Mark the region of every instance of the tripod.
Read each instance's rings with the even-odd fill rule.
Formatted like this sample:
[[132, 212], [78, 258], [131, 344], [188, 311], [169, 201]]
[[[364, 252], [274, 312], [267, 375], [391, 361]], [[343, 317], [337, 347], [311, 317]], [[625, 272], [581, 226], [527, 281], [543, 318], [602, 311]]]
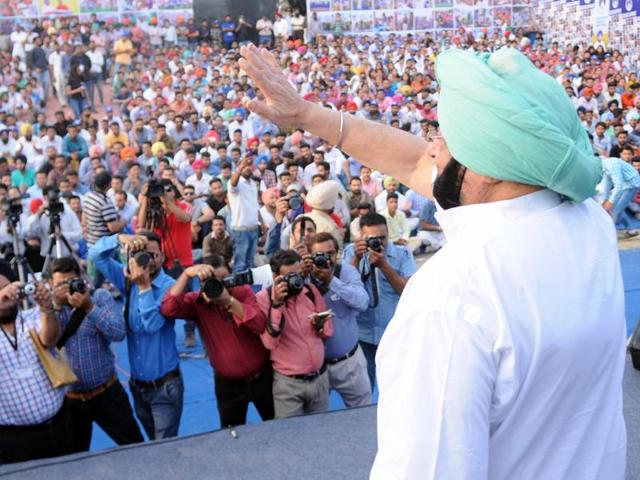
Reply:
[[43, 276], [48, 276], [48, 268], [53, 255], [52, 256], [55, 247], [55, 258], [62, 258], [62, 245], [64, 245], [76, 262], [80, 265], [80, 260], [74, 252], [66, 237], [62, 234], [60, 226], [60, 215], [56, 213], [50, 215], [49, 238], [49, 247], [47, 255], [46, 255], [42, 271]]
[[[20, 219], [19, 215], [9, 215], [8, 219], [9, 231], [12, 237], [13, 244], [14, 256], [10, 264], [17, 274], [21, 285], [26, 285], [28, 275], [35, 279], [35, 276], [28, 263], [24, 255], [20, 251], [20, 241], [18, 237], [18, 226], [20, 223]], [[22, 298], [22, 306], [23, 310], [27, 310], [30, 307], [27, 298]]]

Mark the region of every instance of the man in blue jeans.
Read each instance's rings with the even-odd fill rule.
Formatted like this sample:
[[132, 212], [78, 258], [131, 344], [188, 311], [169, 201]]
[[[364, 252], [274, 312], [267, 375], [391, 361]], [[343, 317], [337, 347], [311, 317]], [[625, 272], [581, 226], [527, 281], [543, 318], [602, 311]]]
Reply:
[[[134, 401], [134, 409], [150, 440], [177, 436], [183, 405], [184, 384], [180, 371], [173, 320], [163, 316], [160, 311], [161, 302], [165, 293], [176, 282], [162, 270], [164, 259], [159, 235], [149, 232], [141, 232], [136, 236], [117, 234], [100, 238], [90, 250], [89, 257], [101, 273], [121, 291], [125, 293], [125, 320], [127, 327], [128, 352], [131, 369], [130, 387]], [[114, 259], [114, 254], [121, 246], [128, 255], [128, 267], [126, 275], [122, 264]], [[134, 257], [134, 252], [147, 252], [148, 263], [142, 267]], [[131, 287], [125, 287], [127, 278]]]
[[229, 204], [231, 212], [231, 231], [233, 246], [233, 272], [238, 272], [253, 267], [253, 262], [257, 249], [259, 234], [258, 203], [258, 188], [252, 177], [252, 157], [248, 154], [242, 160], [229, 180], [228, 189]]
[[[630, 163], [633, 153], [630, 147], [623, 147], [621, 154], [621, 158], [612, 157], [608, 158], [602, 158], [603, 172], [603, 179], [605, 183], [605, 199], [602, 204], [603, 208], [610, 214], [617, 227], [623, 229], [629, 227], [625, 212], [626, 207], [632, 202], [635, 195], [640, 187], [640, 175]], [[626, 236], [636, 236], [639, 232], [636, 230], [626, 230]]]

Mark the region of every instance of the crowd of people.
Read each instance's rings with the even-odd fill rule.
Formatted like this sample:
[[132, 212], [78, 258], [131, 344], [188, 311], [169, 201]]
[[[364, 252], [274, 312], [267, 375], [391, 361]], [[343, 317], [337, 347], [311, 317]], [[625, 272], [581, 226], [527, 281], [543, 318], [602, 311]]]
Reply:
[[[640, 84], [623, 53], [598, 45], [561, 46], [538, 34], [502, 29], [476, 36], [468, 32], [374, 36], [313, 35], [300, 12], [284, 10], [272, 19], [263, 16], [254, 26], [242, 18], [177, 25], [159, 22], [110, 24], [64, 17], [17, 26], [1, 56], [0, 117], [0, 239], [6, 261], [17, 257], [38, 278], [31, 309], [17, 309], [25, 293], [14, 269], [0, 264], [0, 329], [0, 397], [0, 463], [88, 450], [94, 421], [119, 445], [143, 441], [136, 417], [149, 440], [177, 436], [185, 389], [180, 370], [174, 320], [185, 320], [185, 348], [195, 347], [197, 329], [214, 372], [216, 401], [222, 426], [243, 424], [252, 401], [263, 420], [328, 410], [329, 391], [338, 391], [347, 407], [370, 404], [376, 380], [374, 355], [406, 284], [416, 270], [416, 255], [437, 252], [446, 241], [435, 216], [437, 205], [381, 171], [373, 171], [326, 140], [296, 129], [282, 130], [244, 107], [248, 100], [262, 96], [239, 65], [238, 47], [257, 33], [260, 44], [271, 49], [300, 95], [325, 107], [408, 131], [428, 142], [438, 137], [438, 83], [433, 66], [437, 54], [448, 47], [471, 49], [481, 54], [505, 46], [522, 50], [539, 67], [563, 85], [603, 163], [602, 204], [626, 236], [637, 235], [633, 225], [640, 217]], [[38, 362], [31, 327], [44, 347], [63, 346], [66, 358], [78, 381], [56, 389]], [[127, 339], [133, 409], [117, 375], [110, 343]], [[273, 278], [256, 293], [246, 271], [267, 264]], [[393, 151], [378, 153], [393, 163]]]

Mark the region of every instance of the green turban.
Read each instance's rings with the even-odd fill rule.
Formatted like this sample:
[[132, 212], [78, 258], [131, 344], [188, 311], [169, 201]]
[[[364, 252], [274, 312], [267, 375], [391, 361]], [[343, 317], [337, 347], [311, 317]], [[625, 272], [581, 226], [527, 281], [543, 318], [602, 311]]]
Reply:
[[438, 106], [438, 118], [443, 135], [454, 158], [464, 166], [481, 175], [514, 182], [545, 187], [578, 202], [593, 196], [602, 174], [601, 162], [594, 155], [586, 131], [580, 122], [572, 103], [562, 87], [555, 79], [539, 70], [520, 52], [511, 48], [503, 48], [492, 54], [477, 54], [457, 49], [448, 50], [437, 56], [436, 71], [441, 90]]

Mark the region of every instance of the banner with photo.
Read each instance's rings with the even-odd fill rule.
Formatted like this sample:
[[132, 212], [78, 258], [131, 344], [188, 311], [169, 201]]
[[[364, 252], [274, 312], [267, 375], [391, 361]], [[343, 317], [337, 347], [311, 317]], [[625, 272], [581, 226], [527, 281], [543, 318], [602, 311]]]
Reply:
[[[167, 18], [193, 18], [193, 0], [0, 0], [0, 19], [12, 19], [12, 21], [27, 20], [33, 18], [44, 18], [60, 16], [79, 16], [83, 18], [91, 14], [95, 14], [102, 19], [113, 19], [134, 18], [152, 16]], [[175, 15], [171, 14], [165, 15], [165, 12], [181, 12]]]
[[526, 26], [531, 22], [531, 0], [307, 0], [308, 15], [317, 14], [325, 34], [333, 33], [338, 23], [345, 34], [362, 34], [420, 32], [430, 32], [463, 28], [469, 30]]

